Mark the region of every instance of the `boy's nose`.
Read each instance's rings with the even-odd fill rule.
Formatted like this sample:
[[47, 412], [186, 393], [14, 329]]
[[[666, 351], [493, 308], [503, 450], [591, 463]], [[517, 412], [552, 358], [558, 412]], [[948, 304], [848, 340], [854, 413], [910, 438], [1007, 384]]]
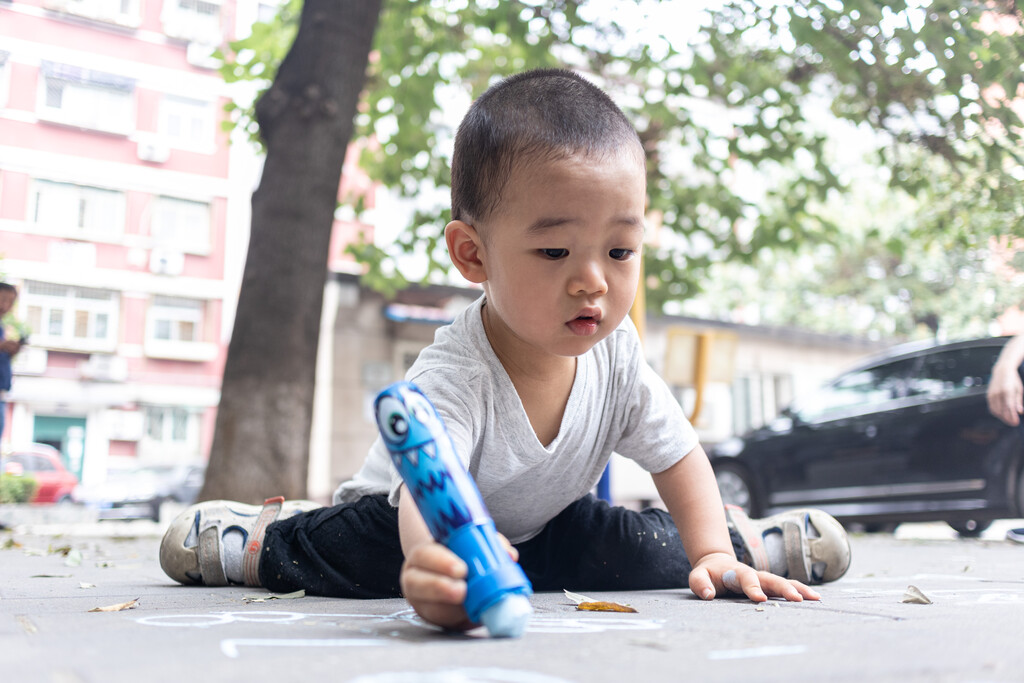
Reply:
[[570, 294], [575, 295], [583, 295], [604, 294], [607, 290], [607, 283], [603, 271], [596, 263], [590, 262], [582, 263], [574, 273], [569, 285]]

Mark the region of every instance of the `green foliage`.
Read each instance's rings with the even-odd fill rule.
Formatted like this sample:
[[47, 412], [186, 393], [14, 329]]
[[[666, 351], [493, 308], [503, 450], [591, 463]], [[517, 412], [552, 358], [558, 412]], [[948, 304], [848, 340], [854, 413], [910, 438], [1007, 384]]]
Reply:
[[27, 476], [17, 476], [9, 474], [0, 474], [0, 504], [15, 504], [28, 502], [32, 497], [36, 489], [37, 485], [36, 481], [32, 478]]
[[[428, 279], [446, 271], [448, 262], [439, 246], [446, 215], [443, 202], [422, 199], [447, 189], [453, 127], [469, 102], [497, 78], [529, 68], [565, 66], [583, 71], [606, 89], [633, 120], [647, 149], [649, 206], [663, 221], [657, 243], [646, 250], [648, 302], [653, 308], [699, 294], [718, 263], [758, 263], [773, 253], [812, 253], [816, 244], [846, 250], [849, 228], [835, 202], [849, 195], [854, 167], [868, 162], [889, 187], [889, 197], [914, 206], [917, 210], [880, 244], [889, 257], [922, 259], [941, 243], [969, 250], [997, 235], [1024, 235], [1022, 139], [1024, 123], [1009, 101], [1024, 94], [1024, 32], [1015, 3], [936, 0], [931, 2], [800, 0], [777, 3], [737, 0], [679, 19], [680, 2], [522, 0], [389, 0], [381, 17], [357, 126], [369, 143], [360, 161], [371, 177], [417, 203], [411, 226], [393, 245], [351, 247], [369, 268], [367, 279], [382, 288], [406, 281], [393, 257], [414, 252], [429, 260]], [[238, 56], [223, 69], [228, 80], [269, 79], [293, 34], [301, 2], [291, 0], [277, 19], [231, 47]], [[863, 139], [857, 159], [842, 159], [837, 151], [836, 136]], [[252, 133], [252, 120], [236, 112]]]
[[0, 320], [0, 324], [4, 327], [6, 334], [6, 338], [16, 340], [29, 338], [32, 331], [30, 325], [14, 317], [13, 312], [9, 312]]

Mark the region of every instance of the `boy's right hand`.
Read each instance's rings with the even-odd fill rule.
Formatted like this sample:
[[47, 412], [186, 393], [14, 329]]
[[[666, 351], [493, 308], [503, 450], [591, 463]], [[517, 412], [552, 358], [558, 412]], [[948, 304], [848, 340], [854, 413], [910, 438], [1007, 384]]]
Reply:
[[418, 545], [408, 552], [401, 571], [400, 584], [406, 599], [420, 617], [429, 622], [448, 629], [463, 631], [478, 626], [470, 621], [463, 606], [466, 595], [466, 582], [467, 568], [465, 562], [443, 545], [434, 541], [429, 541]]

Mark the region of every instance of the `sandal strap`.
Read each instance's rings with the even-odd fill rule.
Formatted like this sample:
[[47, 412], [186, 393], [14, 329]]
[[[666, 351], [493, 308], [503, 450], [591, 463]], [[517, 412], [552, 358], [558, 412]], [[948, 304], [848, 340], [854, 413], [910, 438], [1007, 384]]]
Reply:
[[243, 579], [247, 586], [260, 586], [259, 573], [259, 559], [267, 526], [276, 520], [279, 515], [285, 499], [281, 496], [266, 499], [246, 545], [242, 560]]
[[750, 519], [742, 509], [733, 505], [725, 505], [728, 520], [739, 534], [750, 557], [753, 567], [760, 571], [771, 571], [770, 561], [763, 540], [762, 533], [751, 524]]
[[809, 555], [807, 547], [807, 538], [803, 526], [793, 521], [786, 521], [782, 525], [783, 536], [787, 562], [788, 574], [787, 578], [796, 580], [806, 584], [811, 582], [811, 573], [809, 563]]
[[210, 586], [225, 586], [229, 584], [222, 561], [220, 542], [220, 529], [216, 526], [210, 526], [200, 531], [197, 551], [199, 566], [203, 579], [204, 584]]

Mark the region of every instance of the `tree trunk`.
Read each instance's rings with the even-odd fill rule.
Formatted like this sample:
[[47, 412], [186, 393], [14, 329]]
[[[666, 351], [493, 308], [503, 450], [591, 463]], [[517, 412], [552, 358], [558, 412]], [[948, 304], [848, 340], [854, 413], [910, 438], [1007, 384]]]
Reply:
[[257, 503], [271, 496], [306, 497], [316, 358], [329, 244], [344, 156], [354, 128], [354, 119], [382, 0], [305, 0], [298, 33], [271, 86], [257, 104], [256, 115], [267, 151], [262, 179], [252, 198], [252, 228], [235, 321], [227, 357], [213, 442], [201, 501], [220, 498]]

